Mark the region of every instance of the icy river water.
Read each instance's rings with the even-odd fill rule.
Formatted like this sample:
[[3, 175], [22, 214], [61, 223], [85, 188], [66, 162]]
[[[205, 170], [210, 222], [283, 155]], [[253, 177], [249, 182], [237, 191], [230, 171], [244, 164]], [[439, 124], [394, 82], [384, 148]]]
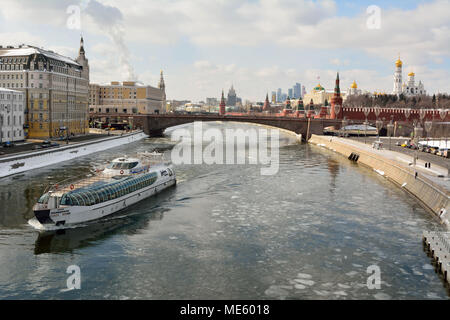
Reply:
[[[169, 142], [169, 138], [149, 139], [23, 174], [0, 180], [0, 299], [449, 299], [449, 290], [434, 269], [422, 246], [421, 235], [423, 230], [443, 230], [442, 226], [411, 197], [381, 176], [342, 157], [317, 147], [298, 143], [291, 136], [282, 134], [280, 138], [280, 164], [278, 174], [263, 177], [259, 165], [176, 165], [177, 186], [105, 220], [63, 232], [41, 233], [32, 228], [27, 221], [33, 217], [32, 206], [49, 183], [88, 172], [92, 167], [109, 161], [120, 155], [152, 150]], [[81, 290], [67, 290], [67, 268], [72, 265], [79, 265], [81, 273]], [[381, 289], [370, 289], [367, 285], [370, 265], [380, 269]], [[243, 124], [221, 124], [211, 123], [203, 127], [238, 128]]]

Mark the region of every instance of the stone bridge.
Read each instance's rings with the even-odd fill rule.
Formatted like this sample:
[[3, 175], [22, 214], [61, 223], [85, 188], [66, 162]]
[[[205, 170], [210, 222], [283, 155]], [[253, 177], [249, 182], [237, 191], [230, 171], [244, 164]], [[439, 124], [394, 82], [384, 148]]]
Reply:
[[205, 115], [183, 115], [167, 114], [165, 115], [146, 115], [143, 124], [143, 128], [145, 133], [151, 136], [161, 136], [166, 128], [199, 121], [226, 121], [259, 124], [288, 130], [302, 135], [303, 140], [309, 139], [312, 134], [323, 134], [323, 128], [330, 126], [340, 126], [342, 122], [341, 120], [320, 119], [313, 119], [289, 117], [265, 116], [260, 115], [256, 116], [252, 115], [213, 115], [209, 114]]

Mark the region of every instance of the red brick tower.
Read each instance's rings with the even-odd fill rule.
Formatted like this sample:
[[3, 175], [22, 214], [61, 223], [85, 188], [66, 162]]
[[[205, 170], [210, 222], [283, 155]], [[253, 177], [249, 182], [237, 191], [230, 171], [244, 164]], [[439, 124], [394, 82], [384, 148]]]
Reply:
[[219, 110], [219, 115], [225, 115], [225, 106], [226, 106], [225, 102], [224, 93], [222, 89], [221, 103], [220, 101]]
[[[343, 110], [342, 106], [343, 104], [343, 100], [340, 93], [340, 88], [339, 84], [340, 82], [339, 77], [339, 73], [337, 73], [337, 75], [334, 93], [333, 97], [331, 99], [331, 107], [330, 118], [333, 119], [337, 119], [335, 118], [342, 119], [343, 117]], [[336, 117], [335, 107], [336, 105], [340, 106], [340, 111], [338, 115]]]
[[266, 98], [263, 106], [262, 111], [270, 111], [270, 103], [268, 98], [268, 94], [266, 94]]

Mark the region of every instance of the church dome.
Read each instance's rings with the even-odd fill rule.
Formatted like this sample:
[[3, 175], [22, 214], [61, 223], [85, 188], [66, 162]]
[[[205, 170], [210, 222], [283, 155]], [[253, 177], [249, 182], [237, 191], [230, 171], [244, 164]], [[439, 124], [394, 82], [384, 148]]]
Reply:
[[408, 72], [408, 76], [415, 76], [415, 73], [414, 72], [410, 72], [409, 74]]
[[355, 81], [354, 81], [351, 86], [352, 89], [357, 89], [357, 85]]
[[400, 58], [395, 62], [397, 68], [398, 67], [402, 67], [402, 60], [401, 62]]

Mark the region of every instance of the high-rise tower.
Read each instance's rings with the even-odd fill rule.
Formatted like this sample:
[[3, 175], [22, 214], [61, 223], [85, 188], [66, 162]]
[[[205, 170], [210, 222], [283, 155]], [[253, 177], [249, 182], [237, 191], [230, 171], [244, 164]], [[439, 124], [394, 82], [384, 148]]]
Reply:
[[394, 83], [393, 94], [400, 95], [402, 92], [402, 62], [400, 59], [400, 55], [398, 59], [395, 63], [396, 67], [396, 69], [394, 75]]

